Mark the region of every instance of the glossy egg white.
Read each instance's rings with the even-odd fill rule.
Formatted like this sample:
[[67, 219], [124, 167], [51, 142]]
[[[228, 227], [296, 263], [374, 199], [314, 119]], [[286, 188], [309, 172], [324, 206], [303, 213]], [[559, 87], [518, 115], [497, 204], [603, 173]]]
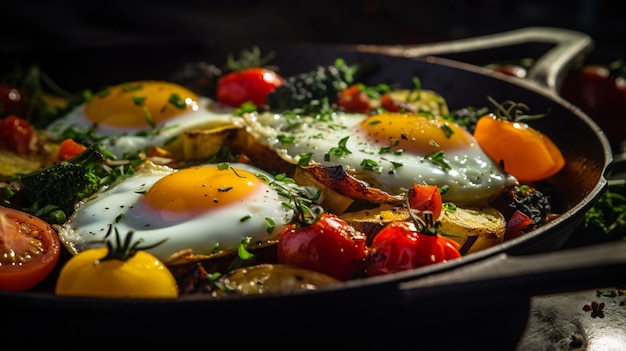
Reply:
[[[250, 135], [289, 162], [297, 164], [305, 154], [313, 162], [328, 166], [341, 164], [349, 172], [372, 185], [394, 194], [402, 193], [414, 183], [434, 185], [448, 188], [443, 195], [443, 200], [468, 205], [484, 204], [494, 199], [507, 188], [517, 183], [515, 178], [501, 170], [499, 166], [483, 152], [471, 134], [456, 125], [445, 123], [445, 128], [452, 127], [457, 135], [452, 139], [445, 136], [443, 124], [434, 126], [427, 131], [416, 127], [410, 127], [408, 122], [412, 115], [400, 116], [393, 115], [394, 119], [387, 120], [385, 115], [371, 117], [361, 114], [350, 114], [338, 112], [327, 116], [299, 116], [292, 114], [254, 113], [246, 115], [241, 121]], [[446, 169], [426, 156], [444, 149], [443, 160], [450, 168]], [[420, 144], [412, 149], [402, 149], [403, 143], [412, 144]], [[388, 131], [394, 128], [400, 130], [396, 135]]]
[[[52, 140], [61, 140], [65, 131], [70, 128], [82, 134], [92, 128], [94, 134], [99, 137], [103, 145], [120, 159], [126, 154], [132, 154], [151, 146], [162, 146], [186, 130], [194, 128], [210, 128], [230, 123], [233, 109], [206, 97], [200, 96], [177, 84], [164, 81], [138, 81], [122, 83], [109, 89], [115, 93], [103, 90], [62, 117], [53, 121], [42, 133]], [[182, 104], [177, 107], [176, 102]]]
[[[293, 219], [294, 211], [283, 203], [291, 200], [279, 194], [270, 184], [275, 178], [260, 170], [245, 164], [233, 163], [224, 171], [214, 164], [177, 170], [164, 166], [148, 163], [144, 168], [79, 205], [72, 217], [59, 228], [59, 236], [69, 251], [75, 254], [86, 249], [104, 245], [104, 239], [111, 225], [117, 228], [121, 236], [133, 230], [135, 240], [143, 239], [142, 246], [148, 246], [163, 240], [167, 241], [147, 251], [164, 260], [182, 250], [192, 250], [193, 254], [210, 254], [217, 249], [227, 251], [236, 249], [245, 237], [250, 237], [252, 242], [272, 240], [276, 238], [284, 227]], [[235, 191], [238, 196], [231, 203], [224, 203], [223, 195]], [[202, 172], [212, 167], [223, 179], [213, 175], [209, 176]], [[185, 178], [181, 179], [175, 177], [178, 172], [187, 172]], [[263, 175], [265, 179], [256, 176]]]

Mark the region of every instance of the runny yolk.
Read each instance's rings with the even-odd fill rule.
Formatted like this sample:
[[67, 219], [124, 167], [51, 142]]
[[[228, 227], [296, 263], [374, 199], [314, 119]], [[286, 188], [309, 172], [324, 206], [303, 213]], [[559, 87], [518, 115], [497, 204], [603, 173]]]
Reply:
[[267, 187], [266, 183], [254, 174], [244, 170], [231, 168], [221, 169], [216, 165], [210, 166], [188, 168], [177, 171], [162, 178], [152, 185], [141, 200], [146, 207], [161, 212], [167, 211], [169, 219], [180, 218], [223, 207], [235, 202], [242, 202], [251, 194]]
[[475, 143], [474, 137], [456, 123], [448, 121], [442, 118], [430, 117], [409, 113], [384, 113], [368, 117], [360, 123], [359, 127], [375, 144], [391, 146], [397, 143], [394, 149], [401, 149], [416, 154], [426, 154], [440, 150], [447, 151], [472, 147]]
[[95, 95], [87, 104], [85, 108], [85, 114], [89, 120], [101, 126], [105, 125], [116, 128], [149, 128], [186, 112], [198, 109], [198, 96], [191, 91], [177, 84], [163, 81], [137, 81], [120, 84], [101, 91]]

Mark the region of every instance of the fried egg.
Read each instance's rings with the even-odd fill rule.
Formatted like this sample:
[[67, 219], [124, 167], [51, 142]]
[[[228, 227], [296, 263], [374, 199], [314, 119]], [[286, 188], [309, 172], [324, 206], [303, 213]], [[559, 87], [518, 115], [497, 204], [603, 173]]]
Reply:
[[396, 194], [406, 191], [414, 183], [436, 185], [443, 189], [443, 200], [468, 205], [483, 204], [495, 199], [507, 188], [517, 183], [516, 179], [502, 170], [496, 163], [483, 152], [472, 135], [456, 123], [429, 114], [407, 113], [386, 113], [370, 116], [337, 112], [333, 115], [319, 116], [302, 116], [291, 114], [255, 113], [245, 115], [241, 122], [245, 124], [247, 132], [260, 143], [271, 149], [284, 159], [294, 164], [318, 163], [326, 166], [341, 165], [350, 173], [378, 188]]
[[148, 246], [166, 240], [161, 244], [146, 250], [163, 260], [183, 250], [192, 250], [194, 254], [206, 255], [219, 251], [234, 251], [245, 238], [250, 237], [252, 243], [276, 239], [285, 225], [292, 221], [294, 214], [293, 207], [284, 205], [291, 200], [271, 184], [276, 182], [274, 177], [252, 166], [236, 163], [209, 164], [176, 170], [166, 166], [147, 163], [145, 167], [79, 205], [73, 215], [57, 231], [68, 250], [75, 254], [89, 248], [102, 246], [109, 227], [114, 226], [121, 235], [133, 230], [133, 238], [143, 240], [142, 246]]
[[199, 96], [187, 88], [171, 82], [151, 80], [122, 83], [103, 90], [94, 95], [91, 99], [50, 124], [43, 132], [49, 139], [58, 140], [63, 139], [63, 134], [69, 127], [80, 134], [92, 130], [96, 137], [102, 138], [102, 144], [120, 159], [124, 154], [138, 152], [149, 146], [162, 146], [186, 130], [193, 128], [209, 128], [229, 123], [232, 117], [232, 109], [205, 97]]

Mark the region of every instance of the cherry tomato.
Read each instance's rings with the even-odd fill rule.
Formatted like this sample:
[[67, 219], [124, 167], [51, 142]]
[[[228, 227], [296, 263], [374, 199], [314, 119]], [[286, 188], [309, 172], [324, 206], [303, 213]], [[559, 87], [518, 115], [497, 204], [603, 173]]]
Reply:
[[368, 276], [378, 276], [407, 270], [446, 261], [460, 257], [460, 244], [439, 234], [428, 234], [420, 233], [414, 223], [409, 221], [395, 221], [388, 224], [376, 234], [371, 245], [366, 270]]
[[388, 94], [383, 94], [381, 97], [381, 106], [386, 110], [392, 112], [398, 112], [403, 109], [404, 109], [404, 107], [402, 103], [394, 99], [391, 95], [387, 93]]
[[294, 224], [286, 228], [281, 235], [277, 249], [277, 258], [279, 263], [291, 265], [323, 273], [340, 280], [347, 280], [353, 277], [363, 269], [367, 255], [366, 240], [366, 235], [358, 231], [342, 219], [332, 214], [324, 213], [317, 221], [309, 225]]
[[432, 211], [434, 220], [435, 219], [439, 218], [442, 210], [442, 197], [438, 187], [433, 185], [425, 185], [414, 183], [413, 184], [408, 193], [410, 207], [417, 210], [424, 211]]
[[481, 148], [493, 159], [499, 163], [503, 163], [504, 170], [523, 182], [532, 182], [542, 180], [555, 174], [565, 166], [565, 160], [558, 147], [553, 143], [549, 137], [524, 123], [500, 119], [491, 113], [479, 119], [475, 128], [474, 135]]
[[23, 92], [16, 88], [4, 85], [0, 85], [0, 115], [8, 114], [12, 114], [25, 115], [28, 110], [28, 102]]
[[61, 246], [57, 234], [49, 224], [38, 218], [24, 212], [10, 208], [0, 206], [0, 290], [13, 291], [24, 291], [32, 288], [45, 279], [52, 271], [59, 259], [61, 251]]
[[622, 66], [612, 69], [607, 66], [589, 64], [579, 70], [573, 71], [564, 77], [560, 93], [562, 97], [571, 102], [596, 121], [606, 134], [613, 148], [617, 152], [626, 151], [626, 79], [618, 73], [618, 68], [623, 68], [623, 63], [616, 63]]
[[34, 129], [28, 121], [16, 115], [9, 115], [0, 122], [0, 144], [4, 145], [7, 149], [15, 152], [21, 155], [25, 155], [31, 153], [31, 147], [30, 147], [32, 140], [36, 137]]
[[348, 112], [359, 113], [369, 113], [371, 109], [371, 103], [370, 99], [365, 91], [358, 85], [353, 85], [342, 91], [337, 101], [338, 106], [344, 110]]
[[72, 138], [67, 138], [61, 142], [59, 146], [60, 146], [56, 161], [57, 162], [68, 160], [81, 153], [86, 150], [86, 146], [76, 142]]
[[177, 298], [179, 294], [177, 283], [171, 271], [157, 258], [143, 249], [112, 246], [88, 249], [71, 257], [62, 267], [55, 288], [55, 294], [59, 296], [70, 296], [116, 298], [157, 298], [170, 299]]
[[257, 106], [266, 105], [266, 96], [273, 90], [284, 83], [284, 80], [277, 72], [263, 68], [257, 67], [229, 73], [225, 75], [218, 80], [216, 95], [219, 102], [234, 107], [238, 107], [247, 102], [251, 102]]

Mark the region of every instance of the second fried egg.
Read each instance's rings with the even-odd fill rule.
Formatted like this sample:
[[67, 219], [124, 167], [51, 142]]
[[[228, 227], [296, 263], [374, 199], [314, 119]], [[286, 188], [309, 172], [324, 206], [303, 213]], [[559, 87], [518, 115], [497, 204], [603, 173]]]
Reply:
[[429, 114], [407, 113], [386, 113], [370, 116], [355, 114], [336, 113], [331, 116], [301, 116], [290, 114], [254, 113], [243, 117], [249, 133], [260, 143], [273, 150], [284, 159], [294, 164], [318, 163], [326, 166], [341, 165], [350, 173], [376, 187], [394, 194], [404, 192], [414, 183], [436, 185], [443, 189], [443, 200], [466, 205], [484, 204], [498, 197], [504, 190], [517, 183], [516, 179], [502, 170], [495, 162], [484, 153], [470, 133], [455, 123]]

